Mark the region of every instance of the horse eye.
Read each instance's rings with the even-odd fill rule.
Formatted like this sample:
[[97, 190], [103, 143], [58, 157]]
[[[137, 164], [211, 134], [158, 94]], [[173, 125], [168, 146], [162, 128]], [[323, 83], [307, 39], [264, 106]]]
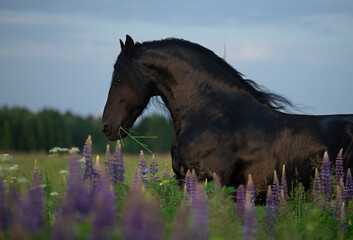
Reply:
[[116, 77], [114, 83], [116, 85], [120, 82], [120, 78], [118, 77]]

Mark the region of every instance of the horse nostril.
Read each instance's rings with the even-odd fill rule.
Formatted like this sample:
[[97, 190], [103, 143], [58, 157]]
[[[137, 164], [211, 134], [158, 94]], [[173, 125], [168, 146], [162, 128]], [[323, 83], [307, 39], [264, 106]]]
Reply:
[[106, 135], [109, 135], [110, 133], [110, 128], [108, 124], [104, 124], [102, 128], [102, 132]]

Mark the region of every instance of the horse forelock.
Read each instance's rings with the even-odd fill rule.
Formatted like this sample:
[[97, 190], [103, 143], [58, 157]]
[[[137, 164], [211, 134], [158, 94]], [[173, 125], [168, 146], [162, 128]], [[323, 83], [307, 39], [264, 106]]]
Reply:
[[[148, 41], [140, 43], [135, 43], [136, 51], [141, 53], [147, 49], [156, 48], [164, 48], [177, 47], [185, 51], [187, 51], [186, 54], [189, 54], [190, 50], [197, 51], [201, 56], [208, 57], [213, 60], [218, 62], [219, 66], [225, 70], [223, 71], [230, 73], [233, 77], [233, 81], [238, 81], [244, 90], [251, 94], [257, 101], [273, 109], [282, 110], [286, 110], [293, 107], [293, 104], [289, 100], [282, 96], [278, 94], [272, 92], [261, 86], [253, 81], [249, 79], [245, 79], [243, 74], [239, 72], [229, 64], [222, 58], [218, 56], [212, 51], [200, 45], [186, 40], [174, 38], [169, 38], [162, 40]], [[219, 69], [207, 69], [211, 71], [219, 72]], [[171, 50], [170, 54], [173, 54]]]

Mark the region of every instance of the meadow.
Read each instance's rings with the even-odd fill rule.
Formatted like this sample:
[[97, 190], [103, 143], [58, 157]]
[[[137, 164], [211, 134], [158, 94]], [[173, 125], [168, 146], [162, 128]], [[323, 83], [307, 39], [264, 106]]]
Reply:
[[0, 185], [0, 239], [353, 239], [352, 219], [353, 215], [352, 182], [351, 175], [338, 164], [330, 166], [326, 155], [320, 163], [313, 179], [312, 189], [304, 189], [300, 183], [293, 189], [287, 189], [284, 171], [275, 175], [273, 183], [267, 192], [266, 205], [254, 205], [255, 190], [250, 176], [247, 184], [237, 188], [220, 186], [216, 174], [213, 181], [198, 183], [194, 171], [189, 171], [182, 186], [174, 179], [169, 155], [152, 155], [147, 152], [134, 155], [124, 155], [118, 146], [97, 157], [92, 152], [92, 141], [88, 137], [81, 152], [47, 153], [19, 153], [1, 154], [0, 167], [2, 181]]

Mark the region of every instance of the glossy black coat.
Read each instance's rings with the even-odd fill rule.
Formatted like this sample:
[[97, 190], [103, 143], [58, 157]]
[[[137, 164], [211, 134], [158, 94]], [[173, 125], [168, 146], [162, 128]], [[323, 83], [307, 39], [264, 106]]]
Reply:
[[223, 184], [235, 186], [246, 182], [248, 174], [252, 174], [257, 189], [263, 189], [272, 181], [274, 168], [279, 171], [285, 163], [289, 183], [297, 170], [301, 182], [308, 188], [313, 171], [310, 158], [322, 157], [324, 151], [328, 151], [331, 160], [335, 159], [340, 148], [344, 149], [344, 165], [346, 169], [352, 166], [353, 115], [337, 115], [317, 116], [288, 114], [278, 110], [290, 103], [278, 95], [263, 91], [252, 81], [243, 79], [242, 75], [211, 51], [199, 45], [179, 39], [170, 39], [135, 44], [131, 37], [127, 36], [125, 43], [121, 42], [121, 52], [115, 64], [112, 81], [103, 115], [103, 132], [111, 141], [127, 135], [118, 128], [130, 128], [146, 106], [150, 98], [157, 95], [161, 96], [171, 114], [175, 128], [175, 135], [171, 151], [174, 172], [179, 179], [183, 179], [187, 169], [195, 169], [200, 180], [205, 178], [212, 179], [214, 171], [220, 177]]

